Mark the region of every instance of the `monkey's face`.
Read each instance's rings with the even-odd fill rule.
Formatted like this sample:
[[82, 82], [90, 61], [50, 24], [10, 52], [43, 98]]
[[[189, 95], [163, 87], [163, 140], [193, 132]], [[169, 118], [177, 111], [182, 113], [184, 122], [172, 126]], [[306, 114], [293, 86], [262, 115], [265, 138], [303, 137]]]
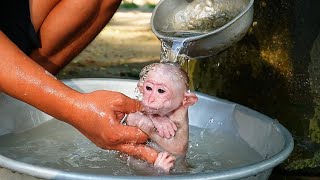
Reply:
[[142, 92], [143, 96], [142, 103], [145, 107], [145, 111], [149, 114], [157, 114], [163, 116], [168, 114], [176, 109], [181, 106], [184, 98], [185, 88], [183, 88], [183, 82], [176, 82], [180, 79], [174, 79], [166, 72], [162, 72], [155, 71], [153, 72], [149, 72], [148, 76], [145, 80], [142, 87]]

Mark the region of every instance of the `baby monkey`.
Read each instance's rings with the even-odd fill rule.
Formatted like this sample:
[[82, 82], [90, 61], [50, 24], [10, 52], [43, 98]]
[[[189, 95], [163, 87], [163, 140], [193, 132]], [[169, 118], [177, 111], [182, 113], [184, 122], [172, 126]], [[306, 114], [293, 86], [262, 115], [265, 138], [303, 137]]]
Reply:
[[[137, 87], [142, 97], [142, 104], [144, 108], [143, 112], [132, 113], [128, 115], [126, 121], [127, 125], [135, 126], [139, 128], [151, 138], [149, 145], [157, 150], [158, 154], [154, 164], [154, 166], [168, 172], [173, 168], [175, 163], [180, 162], [184, 160], [188, 149], [189, 133], [188, 107], [196, 103], [198, 99], [196, 95], [189, 90], [189, 79], [187, 73], [178, 65], [170, 63], [154, 63], [143, 68], [140, 74], [140, 80]], [[140, 156], [147, 156], [145, 153]]]

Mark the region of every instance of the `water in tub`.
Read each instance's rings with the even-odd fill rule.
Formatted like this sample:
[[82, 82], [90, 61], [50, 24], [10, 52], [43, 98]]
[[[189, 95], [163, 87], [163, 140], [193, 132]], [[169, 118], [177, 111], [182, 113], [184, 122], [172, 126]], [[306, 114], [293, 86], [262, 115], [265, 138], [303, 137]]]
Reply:
[[[53, 119], [33, 129], [17, 134], [8, 134], [0, 137], [0, 154], [15, 160], [35, 165], [53, 168], [66, 171], [82, 172], [89, 173], [113, 175], [138, 175], [142, 172], [136, 172], [133, 168], [128, 165], [126, 156], [115, 151], [104, 150], [97, 147], [71, 126], [63, 122]], [[178, 167], [170, 174], [190, 174], [202, 172], [215, 172], [219, 171], [247, 165], [262, 160], [262, 157], [245, 142], [237, 136], [230, 133], [219, 132], [219, 128], [211, 129], [202, 128], [190, 126], [190, 141], [186, 161], [189, 166], [187, 169], [179, 169]], [[208, 120], [208, 123], [212, 123], [212, 120]], [[147, 173], [153, 174], [151, 171]]]

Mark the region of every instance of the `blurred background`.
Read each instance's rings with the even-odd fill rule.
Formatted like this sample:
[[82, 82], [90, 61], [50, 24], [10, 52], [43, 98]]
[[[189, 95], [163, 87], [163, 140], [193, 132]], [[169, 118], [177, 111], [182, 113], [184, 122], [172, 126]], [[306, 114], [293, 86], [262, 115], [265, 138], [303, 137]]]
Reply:
[[[188, 69], [191, 80], [191, 85], [193, 90], [232, 101], [243, 105], [276, 119], [292, 133], [295, 141], [295, 149], [289, 158], [275, 169], [270, 179], [320, 179], [320, 173], [320, 29], [320, 0], [255, 0], [254, 5], [254, 19], [251, 27], [245, 37], [235, 45], [212, 57], [199, 60], [191, 60]], [[89, 46], [62, 71], [58, 75], [59, 79], [80, 78], [104, 78], [108, 77], [138, 79], [139, 73], [142, 67], [153, 62], [159, 62], [160, 52], [160, 42], [151, 31], [150, 19], [153, 8], [159, 0], [124, 0], [111, 21]]]

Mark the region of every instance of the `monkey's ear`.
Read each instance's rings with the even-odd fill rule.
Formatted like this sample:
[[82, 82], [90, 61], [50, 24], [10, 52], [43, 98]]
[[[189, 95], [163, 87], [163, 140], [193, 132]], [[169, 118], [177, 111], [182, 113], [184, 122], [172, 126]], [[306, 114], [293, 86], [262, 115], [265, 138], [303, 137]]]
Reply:
[[198, 101], [198, 97], [193, 93], [189, 92], [185, 92], [185, 96], [183, 102], [183, 104], [181, 104], [185, 107], [188, 107], [194, 104]]
[[141, 93], [143, 92], [143, 84], [140, 80], [137, 85], [138, 88]]

